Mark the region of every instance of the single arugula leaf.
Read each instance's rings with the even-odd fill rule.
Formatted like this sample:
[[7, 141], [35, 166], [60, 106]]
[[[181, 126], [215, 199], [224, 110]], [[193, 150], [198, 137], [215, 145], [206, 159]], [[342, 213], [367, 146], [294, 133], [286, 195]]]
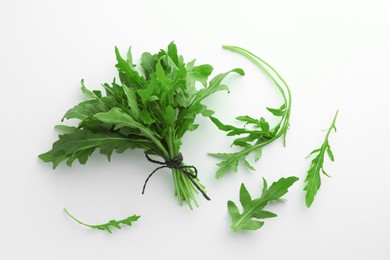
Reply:
[[145, 137], [150, 139], [154, 144], [166, 153], [166, 151], [164, 147], [159, 140], [159, 136], [154, 133], [146, 126], [138, 122], [128, 114], [122, 111], [118, 108], [114, 108], [109, 111], [104, 113], [99, 113], [94, 116], [97, 119], [103, 122], [108, 123], [115, 125], [114, 130], [120, 129], [124, 127], [127, 127], [139, 130], [139, 134]]
[[[255, 169], [250, 165], [246, 157], [253, 152], [255, 155], [255, 161], [260, 160], [262, 149], [282, 136], [285, 138], [289, 127], [289, 122], [291, 110], [291, 95], [289, 87], [285, 81], [274, 68], [263, 60], [252, 53], [242, 48], [234, 46], [224, 46], [222, 47], [242, 55], [251, 61], [267, 75], [274, 84], [281, 95], [284, 103], [278, 109], [272, 108], [266, 108], [275, 116], [280, 117], [280, 121], [275, 126], [271, 127], [269, 123], [262, 117], [258, 120], [247, 115], [235, 117], [238, 121], [245, 123], [245, 127], [238, 127], [224, 124], [215, 117], [210, 116], [211, 121], [222, 131], [227, 132], [227, 136], [238, 136], [231, 144], [241, 148], [240, 152], [230, 153], [224, 153], [221, 162], [217, 163], [218, 169], [216, 173], [216, 178], [220, 178], [230, 171], [237, 172], [239, 161], [251, 170]], [[213, 156], [217, 156], [213, 153], [209, 154]], [[220, 159], [222, 157], [217, 154]]]
[[63, 119], [74, 119], [85, 120], [100, 112], [104, 112], [108, 111], [108, 107], [106, 106], [98, 100], [87, 100], [89, 101], [84, 101], [67, 111], [64, 116]]
[[72, 126], [60, 125], [56, 125], [55, 128], [65, 134], [70, 134], [76, 130], [77, 130], [77, 128]]
[[280, 117], [284, 115], [286, 113], [282, 110], [273, 108], [267, 108], [269, 107], [265, 108], [274, 115]]
[[90, 228], [95, 229], [106, 231], [111, 234], [112, 234], [112, 230], [113, 228], [120, 229], [122, 228], [121, 225], [126, 225], [130, 227], [135, 222], [140, 218], [140, 216], [134, 215], [133, 215], [121, 220], [111, 220], [104, 224], [93, 225], [87, 224], [79, 220], [69, 213], [69, 212], [65, 207], [64, 211], [67, 215], [78, 223], [82, 225]]
[[148, 52], [146, 52], [142, 54], [141, 61], [141, 65], [145, 73], [146, 79], [149, 80], [150, 78], [150, 76], [154, 71], [157, 64], [157, 62], [156, 55], [152, 55]]
[[139, 110], [137, 98], [135, 90], [126, 86], [127, 85], [123, 85], [123, 89], [126, 95], [127, 99], [127, 104], [130, 109], [130, 115], [137, 121], [140, 116], [140, 110]]
[[293, 176], [286, 178], [282, 178], [272, 184], [269, 188], [265, 179], [263, 177], [263, 187], [261, 196], [259, 198], [253, 199], [246, 188], [244, 184], [241, 184], [240, 191], [240, 195], [239, 199], [243, 209], [242, 214], [234, 202], [229, 200], [227, 204], [228, 211], [232, 219], [232, 223], [231, 228], [233, 231], [246, 230], [256, 230], [260, 228], [264, 225], [264, 222], [259, 220], [276, 217], [276, 214], [265, 210], [264, 209], [269, 202], [276, 201], [280, 199], [287, 193], [289, 188], [299, 179]]
[[84, 79], [82, 79], [81, 82], [82, 87], [81, 88], [82, 91], [85, 96], [90, 99], [98, 99], [102, 98], [102, 94], [101, 91], [97, 90], [91, 91], [86, 88], [84, 83]]
[[[52, 162], [54, 169], [64, 160], [70, 167], [76, 159], [82, 164], [86, 163], [89, 157], [96, 150], [110, 159], [113, 152], [120, 153], [128, 149], [140, 149], [145, 152], [152, 151], [154, 155], [163, 157], [163, 161], [170, 161], [175, 159], [180, 155], [181, 139], [189, 131], [194, 131], [198, 126], [195, 122], [196, 117], [200, 115], [208, 117], [215, 113], [202, 104], [203, 100], [217, 91], [228, 89], [222, 82], [231, 73], [245, 74], [241, 69], [235, 69], [217, 75], [209, 81], [213, 68], [209, 64], [196, 65], [194, 60], [185, 64], [184, 58], [178, 53], [176, 45], [172, 41], [165, 50], [161, 50], [154, 54], [146, 52], [141, 55], [141, 67], [139, 71], [133, 60], [130, 47], [125, 57], [121, 56], [119, 49], [115, 48], [119, 80], [114, 78], [112, 82], [102, 84], [104, 94], [99, 90], [90, 90], [85, 87], [83, 79], [81, 83], [81, 90], [87, 99], [66, 112], [63, 119], [74, 119], [80, 121], [77, 127], [60, 126], [56, 128], [63, 132], [50, 151], [38, 156], [45, 162]], [[195, 195], [199, 191], [204, 195], [204, 188], [196, 177], [191, 177], [177, 169], [171, 169], [175, 186], [175, 193], [181, 206], [185, 201], [191, 209], [193, 204], [197, 205]], [[204, 86], [199, 91], [196, 87], [197, 81]], [[181, 166], [185, 166], [183, 161]]]
[[[113, 151], [120, 153], [127, 149], [144, 148], [148, 147], [150, 145], [149, 141], [137, 136], [133, 136], [133, 140], [118, 134], [107, 132], [94, 133], [87, 129], [67, 128], [61, 125], [60, 130], [65, 130], [65, 133], [59, 136], [59, 140], [54, 143], [52, 148], [49, 152], [39, 155], [39, 158], [45, 162], [53, 162], [53, 169], [55, 169], [61, 162], [66, 160], [67, 165], [71, 166], [74, 160], [78, 159], [81, 164], [85, 164], [90, 156], [94, 151], [96, 149], [100, 149], [100, 153], [106, 155], [109, 160]], [[70, 129], [74, 130], [70, 132]]]
[[199, 81], [205, 87], [207, 87], [207, 82], [208, 78], [211, 74], [213, 70], [213, 67], [207, 64], [204, 65], [196, 66], [189, 72], [189, 77], [193, 78], [195, 80]]
[[331, 161], [334, 161], [334, 157], [333, 153], [329, 144], [329, 136], [332, 130], [336, 131], [336, 125], [335, 127], [337, 117], [339, 111], [337, 110], [334, 117], [331, 125], [327, 132], [323, 143], [320, 148], [314, 150], [307, 156], [317, 155], [313, 158], [305, 180], [306, 185], [303, 190], [306, 191], [305, 202], [306, 200], [306, 206], [309, 208], [312, 204], [317, 193], [320, 188], [321, 184], [321, 171], [325, 176], [331, 177], [325, 172], [323, 164], [326, 152], [327, 153]]
[[236, 73], [242, 76], [245, 75], [244, 70], [237, 68], [224, 73], [220, 74], [214, 77], [210, 82], [209, 86], [201, 89], [194, 95], [192, 101], [188, 107], [183, 109], [179, 114], [178, 119], [180, 127], [177, 128], [178, 136], [181, 138], [189, 127], [192, 125], [195, 119], [198, 114], [203, 114], [204, 117], [210, 114], [206, 106], [201, 103], [204, 99], [216, 92], [222, 90], [227, 90], [228, 88], [224, 85], [221, 84], [223, 80], [232, 72]]
[[119, 51], [117, 47], [115, 47], [115, 51], [116, 57], [118, 63], [115, 66], [117, 67], [121, 81], [127, 85], [129, 87], [142, 88], [146, 82], [145, 83], [145, 79], [141, 76], [139, 74], [134, 68], [131, 64], [130, 66], [129, 63], [131, 63], [131, 59], [128, 57], [131, 57], [131, 48], [129, 48], [127, 55], [128, 58], [127, 61], [122, 58]]

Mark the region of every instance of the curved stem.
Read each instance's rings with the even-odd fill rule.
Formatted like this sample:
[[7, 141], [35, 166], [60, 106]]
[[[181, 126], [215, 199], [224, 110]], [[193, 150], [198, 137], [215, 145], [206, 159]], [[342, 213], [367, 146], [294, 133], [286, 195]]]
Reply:
[[64, 211], [67, 215], [78, 223], [85, 226], [93, 228], [95, 226], [87, 224], [79, 220], [71, 214], [70, 214], [66, 208], [64, 208]]
[[290, 104], [291, 104], [291, 94], [290, 89], [287, 83], [286, 82], [276, 70], [268, 63], [256, 55], [249, 51], [237, 46], [231, 46], [223, 45], [223, 48], [231, 50], [234, 49], [238, 49], [242, 51], [244, 51], [251, 55], [262, 62], [267, 66], [275, 73], [285, 86], [287, 90]]
[[[289, 88], [286, 82], [280, 75], [272, 66], [262, 59], [251, 52], [243, 48], [237, 46], [233, 46], [223, 45], [222, 48], [238, 53], [242, 55], [251, 61], [256, 65], [268, 76], [278, 89], [281, 94], [285, 104], [286, 104], [285, 112], [282, 119], [278, 125], [282, 124], [282, 126], [273, 138], [266, 142], [254, 146], [249, 150], [253, 150], [263, 146], [273, 141], [278, 138], [282, 135], [286, 133], [285, 129], [288, 127], [291, 110], [291, 93]], [[287, 93], [286, 97], [285, 91], [265, 66], [267, 66], [277, 77], [281, 81], [285, 88]]]
[[284, 102], [288, 104], [289, 101], [288, 101], [283, 89], [280, 85], [266, 68], [258, 61], [260, 61], [270, 68], [282, 81], [284, 84], [284, 80], [281, 77], [276, 71], [276, 70], [263, 60], [254, 54], [247, 50], [237, 46], [233, 46], [223, 45], [222, 47], [225, 49], [238, 53], [242, 55], [251, 61], [256, 65], [268, 76], [278, 89], [281, 94], [283, 98]]

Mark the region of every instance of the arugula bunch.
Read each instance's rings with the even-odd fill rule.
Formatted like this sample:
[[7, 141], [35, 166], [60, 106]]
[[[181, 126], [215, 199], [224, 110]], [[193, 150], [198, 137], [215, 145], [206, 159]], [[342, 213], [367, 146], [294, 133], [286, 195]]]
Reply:
[[[84, 85], [84, 81], [81, 81], [81, 89], [88, 100], [80, 103], [66, 112], [63, 119], [76, 119], [80, 121], [77, 127], [61, 125], [56, 127], [62, 132], [50, 151], [38, 156], [45, 162], [52, 162], [55, 169], [64, 160], [69, 167], [76, 159], [83, 165], [95, 150], [99, 150], [109, 161], [113, 152], [121, 153], [128, 149], [140, 149], [149, 154], [162, 157], [167, 162], [179, 158], [182, 139], [186, 132], [195, 130], [198, 126], [194, 121], [198, 114], [208, 117], [215, 113], [206, 107], [202, 102], [207, 97], [220, 90], [228, 90], [227, 86], [222, 84], [223, 79], [232, 72], [244, 75], [244, 70], [237, 68], [216, 76], [208, 82], [209, 77], [213, 71], [213, 67], [207, 64], [195, 66], [195, 60], [185, 63], [183, 57], [178, 54], [176, 45], [172, 42], [168, 46], [167, 50], [161, 50], [155, 54], [147, 52], [143, 53], [141, 59], [141, 73], [137, 71], [132, 59], [131, 48], [127, 53], [127, 57], [123, 58], [116, 47], [115, 52], [117, 62], [116, 66], [119, 74], [119, 83], [115, 78], [111, 84], [106, 83], [102, 85], [105, 91], [104, 95], [100, 90], [89, 91]], [[186, 175], [176, 164], [176, 168], [171, 168], [175, 187], [175, 193], [181, 206], [184, 201], [192, 208], [192, 203], [197, 205], [195, 194], [200, 188], [203, 193], [204, 188], [198, 181], [194, 167], [186, 169]], [[195, 86], [198, 81], [204, 86], [199, 89]], [[184, 161], [175, 161], [184, 167]]]
[[252, 199], [249, 193], [244, 184], [241, 184], [240, 191], [240, 195], [239, 197], [243, 210], [241, 214], [236, 204], [232, 201], [228, 201], [227, 205], [230, 216], [231, 214], [232, 222], [231, 228], [233, 231], [244, 230], [256, 230], [260, 228], [264, 225], [264, 222], [255, 219], [263, 219], [276, 217], [277, 215], [274, 213], [264, 210], [265, 206], [270, 202], [279, 200], [288, 192], [288, 188], [290, 188], [299, 178], [293, 176], [286, 178], [282, 178], [272, 184], [269, 188], [265, 179], [263, 177], [263, 186], [262, 193], [260, 197], [255, 199]]
[[255, 152], [255, 163], [261, 158], [262, 150], [265, 146], [278, 139], [279, 137], [284, 136], [284, 145], [286, 142], [286, 136], [289, 126], [289, 122], [291, 110], [291, 95], [290, 90], [286, 82], [274, 68], [266, 62], [254, 54], [240, 47], [232, 46], [224, 46], [222, 47], [242, 55], [251, 61], [267, 75], [279, 91], [283, 99], [283, 104], [278, 108], [267, 108], [267, 110], [275, 116], [280, 117], [279, 121], [274, 127], [270, 127], [269, 123], [262, 117], [256, 119], [249, 116], [239, 116], [235, 118], [244, 123], [245, 127], [238, 127], [224, 124], [215, 117], [210, 117], [213, 123], [221, 130], [227, 132], [227, 136], [240, 136], [233, 141], [232, 145], [240, 147], [240, 151], [233, 153], [211, 153], [209, 154], [223, 160], [217, 164], [219, 168], [216, 174], [216, 178], [220, 178], [230, 171], [237, 172], [239, 161], [243, 162], [246, 167], [252, 170], [255, 170], [246, 158], [250, 153]]
[[305, 180], [306, 185], [303, 190], [306, 191], [305, 202], [306, 200], [306, 206], [309, 208], [312, 204], [317, 193], [320, 188], [321, 184], [321, 171], [325, 176], [330, 177], [325, 171], [323, 165], [325, 157], [325, 154], [327, 154], [331, 161], [334, 161], [334, 156], [329, 143], [329, 136], [332, 130], [336, 131], [336, 125], [335, 125], [338, 114], [338, 109], [335, 114], [332, 122], [330, 127], [327, 131], [325, 138], [321, 147], [312, 151], [307, 157], [309, 157], [315, 154], [317, 155], [313, 158]]

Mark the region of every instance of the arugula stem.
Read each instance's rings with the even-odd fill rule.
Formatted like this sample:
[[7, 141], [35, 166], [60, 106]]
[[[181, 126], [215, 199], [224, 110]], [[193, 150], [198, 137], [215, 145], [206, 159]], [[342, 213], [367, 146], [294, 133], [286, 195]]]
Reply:
[[[257, 56], [247, 50], [240, 47], [223, 45], [223, 48], [242, 55], [256, 65], [269, 79], [275, 86], [282, 97], [283, 103], [279, 109], [267, 108], [273, 115], [280, 118], [279, 122], [274, 127], [270, 128], [269, 124], [262, 116], [259, 121], [248, 116], [241, 116], [236, 119], [247, 123], [243, 128], [239, 128], [229, 125], [225, 125], [215, 118], [211, 117], [211, 119], [221, 131], [229, 132], [228, 136], [245, 134], [249, 135], [234, 140], [232, 145], [240, 146], [240, 151], [232, 153], [225, 153], [211, 154], [223, 158], [222, 162], [218, 163], [219, 168], [216, 174], [217, 179], [221, 177], [230, 170], [237, 173], [237, 167], [240, 161], [243, 161], [244, 163], [249, 169], [254, 170], [254, 167], [250, 165], [246, 158], [249, 153], [256, 150], [255, 162], [260, 158], [262, 148], [283, 136], [284, 146], [286, 145], [286, 137], [289, 126], [289, 123], [291, 111], [291, 93], [289, 87], [285, 81], [273, 67]], [[262, 129], [262, 131], [248, 130], [245, 127], [248, 123], [253, 124]]]
[[[281, 121], [276, 127], [281, 126], [275, 136], [267, 141], [254, 145], [236, 153], [240, 155], [247, 154], [259, 148], [263, 147], [277, 139], [286, 132], [286, 128], [288, 128], [290, 114], [291, 112], [291, 92], [289, 87], [287, 83], [273, 67], [265, 61], [251, 52], [243, 48], [237, 46], [233, 46], [223, 45], [222, 48], [238, 53], [242, 55], [251, 61], [257, 66], [268, 76], [278, 89], [282, 96], [283, 100], [286, 105], [285, 112]], [[265, 66], [267, 66], [277, 77], [283, 84], [286, 89], [284, 90], [275, 78]], [[288, 93], [286, 97], [285, 91]]]
[[327, 131], [327, 133], [324, 139], [324, 140], [323, 144], [322, 144], [319, 152], [321, 160], [321, 164], [317, 164], [315, 168], [316, 171], [319, 171], [322, 166], [323, 158], [324, 160], [324, 155], [329, 144], [329, 136], [332, 130], [335, 129], [336, 129], [335, 126], [336, 121], [339, 111], [338, 109], [335, 114], [330, 127]]
[[[183, 202], [186, 201], [190, 209], [194, 209], [192, 208], [192, 201], [197, 208], [198, 204], [195, 197], [196, 190], [191, 182], [185, 174], [176, 169], [172, 169], [172, 173], [174, 181], [175, 189], [175, 194], [178, 199], [179, 205], [183, 205]], [[169, 128], [168, 133], [166, 139], [166, 143], [168, 147], [168, 151], [169, 157], [167, 158], [171, 159], [175, 158], [179, 153], [180, 148], [176, 139], [175, 132], [173, 128]]]
[[[338, 109], [335, 114], [330, 127], [327, 131], [327, 133], [324, 139], [324, 141], [322, 145], [321, 144], [320, 152], [322, 160], [323, 162], [323, 158], [329, 143], [329, 136], [332, 130], [335, 129], [336, 129], [335, 126], [336, 121], [339, 111]], [[322, 162], [321, 165], [317, 165], [316, 171], [317, 170], [319, 170], [321, 168], [317, 168], [322, 166]]]
[[79, 220], [71, 214], [70, 214], [66, 208], [64, 208], [64, 211], [67, 215], [78, 223], [82, 225], [87, 227], [94, 228], [94, 226], [89, 224], [87, 224]]
[[[193, 201], [196, 207], [198, 207], [199, 206], [196, 199], [195, 198], [194, 194], [198, 193], [197, 192], [197, 191], [194, 187], [192, 183], [185, 175], [181, 174], [183, 181], [184, 184], [186, 188], [184, 191], [188, 192], [187, 193], [189, 207], [192, 209], [191, 201]], [[196, 181], [195, 179], [194, 181]]]
[[[285, 113], [281, 122], [282, 126], [271, 142], [279, 137], [286, 132], [285, 130], [288, 126], [291, 109], [291, 92], [287, 83], [273, 67], [262, 59], [251, 52], [247, 50], [237, 46], [233, 46], [223, 45], [223, 48], [240, 54], [247, 58], [260, 68], [271, 80], [279, 90], [286, 105]], [[277, 77], [281, 81], [285, 87], [287, 94], [287, 98], [285, 92], [281, 86], [264, 65], [268, 67]], [[254, 147], [258, 148], [263, 146], [263, 144], [259, 144], [254, 146]], [[263, 64], [259, 63], [262, 62]]]
[[325, 137], [325, 141], [328, 142], [328, 139], [332, 129], [334, 129], [336, 132], [336, 128], [335, 125], [339, 111], [338, 109], [335, 114], [331, 125], [327, 132], [326, 136]]
[[181, 194], [178, 190], [179, 183], [178, 179], [178, 175], [174, 173], [174, 170], [172, 170], [172, 173], [174, 182], [175, 190], [174, 195], [178, 197], [179, 206], [180, 205], [182, 205], [183, 200], [181, 196]]
[[[243, 48], [237, 46], [233, 46], [223, 45], [223, 48], [240, 54], [252, 61], [254, 63], [267, 74], [279, 90], [285, 102], [289, 104], [289, 108], [291, 108], [291, 93], [289, 88], [286, 82], [280, 75], [272, 66], [262, 59], [251, 52]], [[287, 99], [283, 89], [280, 85], [275, 79], [269, 72], [260, 62], [261, 62], [265, 65], [271, 69], [282, 82], [286, 88], [288, 95], [288, 99]]]

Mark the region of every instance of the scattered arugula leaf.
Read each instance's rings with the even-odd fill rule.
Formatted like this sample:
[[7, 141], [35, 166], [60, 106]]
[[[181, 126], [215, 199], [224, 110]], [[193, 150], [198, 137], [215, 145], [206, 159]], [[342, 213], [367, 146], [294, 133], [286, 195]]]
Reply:
[[69, 211], [65, 208], [64, 207], [64, 211], [67, 215], [78, 223], [84, 226], [94, 229], [102, 230], [106, 231], [111, 234], [112, 234], [112, 228], [121, 229], [121, 224], [123, 225], [132, 226], [133, 222], [137, 221], [140, 217], [141, 216], [133, 215], [131, 216], [121, 220], [115, 221], [117, 220], [111, 220], [108, 222], [104, 224], [94, 225], [87, 224], [79, 220], [69, 213]]
[[228, 211], [232, 219], [232, 223], [231, 228], [233, 231], [244, 230], [256, 230], [260, 228], [264, 225], [264, 222], [256, 220], [254, 219], [261, 219], [272, 218], [277, 216], [276, 214], [268, 211], [263, 210], [268, 203], [274, 201], [278, 200], [288, 192], [288, 188], [289, 188], [299, 179], [293, 176], [286, 178], [282, 178], [275, 182], [268, 188], [266, 180], [263, 177], [263, 186], [262, 193], [260, 197], [252, 200], [251, 196], [243, 183], [241, 184], [240, 191], [240, 202], [243, 208], [242, 214], [234, 202], [229, 200], [227, 204]]
[[[61, 126], [56, 128], [63, 132], [50, 151], [38, 156], [45, 162], [52, 162], [55, 169], [64, 160], [70, 167], [76, 159], [82, 164], [86, 163], [90, 155], [97, 149], [110, 160], [113, 152], [121, 153], [128, 149], [140, 149], [145, 151], [152, 151], [154, 155], [159, 156], [172, 160], [180, 154], [181, 139], [186, 132], [195, 130], [198, 126], [194, 122], [197, 115], [201, 114], [206, 117], [211, 116], [214, 112], [202, 104], [203, 100], [215, 92], [228, 89], [222, 82], [230, 73], [245, 74], [242, 69], [237, 68], [221, 74], [217, 75], [207, 84], [208, 79], [214, 69], [211, 65], [203, 65], [195, 66], [195, 60], [185, 63], [183, 57], [177, 53], [177, 46], [172, 41], [166, 50], [161, 50], [153, 55], [147, 52], [143, 53], [141, 59], [142, 74], [137, 71], [132, 59], [131, 48], [123, 59], [116, 47], [115, 52], [117, 62], [116, 66], [119, 74], [119, 83], [115, 78], [111, 84], [106, 83], [102, 85], [105, 90], [105, 94], [98, 90], [91, 91], [86, 88], [82, 79], [80, 88], [88, 100], [80, 103], [66, 112], [63, 119], [76, 119], [80, 121], [78, 127]], [[198, 184], [200, 189], [204, 189], [197, 178], [190, 180], [188, 176], [177, 169], [172, 169], [176, 195], [181, 206], [185, 201], [192, 209], [192, 202], [197, 206], [195, 195], [198, 191], [194, 183]], [[200, 82], [204, 88], [196, 89], [196, 82]]]
[[[218, 163], [218, 170], [216, 174], [216, 178], [220, 178], [230, 171], [237, 172], [239, 161], [243, 162], [245, 166], [251, 170], [255, 170], [253, 166], [248, 162], [246, 158], [251, 152], [255, 152], [255, 162], [260, 159], [263, 148], [267, 145], [278, 139], [279, 137], [284, 136], [284, 145], [286, 142], [286, 136], [289, 126], [289, 122], [291, 110], [291, 95], [289, 87], [285, 81], [273, 67], [257, 56], [250, 52], [242, 48], [234, 46], [222, 46], [226, 49], [240, 54], [250, 60], [268, 76], [281, 94], [284, 103], [278, 108], [267, 108], [267, 110], [275, 116], [280, 117], [280, 122], [271, 128], [265, 118], [261, 117], [258, 120], [249, 116], [237, 116], [236, 119], [246, 124], [241, 128], [230, 125], [226, 125], [216, 118], [211, 116], [210, 119], [221, 131], [227, 132], [227, 136], [241, 136], [234, 140], [232, 144], [241, 148], [240, 152], [230, 153], [210, 153], [210, 155], [220, 158], [222, 162]], [[252, 128], [246, 128], [247, 124]]]
[[329, 136], [332, 130], [337, 131], [336, 126], [336, 121], [339, 111], [337, 110], [333, 119], [332, 123], [330, 127], [327, 131], [324, 141], [320, 148], [313, 150], [307, 157], [317, 154], [312, 161], [305, 180], [306, 184], [304, 188], [306, 192], [305, 201], [306, 199], [306, 206], [309, 208], [312, 204], [317, 193], [320, 188], [321, 184], [321, 180], [320, 176], [322, 171], [325, 176], [330, 177], [325, 171], [323, 165], [326, 152], [332, 162], [334, 160], [334, 156], [329, 143]]

